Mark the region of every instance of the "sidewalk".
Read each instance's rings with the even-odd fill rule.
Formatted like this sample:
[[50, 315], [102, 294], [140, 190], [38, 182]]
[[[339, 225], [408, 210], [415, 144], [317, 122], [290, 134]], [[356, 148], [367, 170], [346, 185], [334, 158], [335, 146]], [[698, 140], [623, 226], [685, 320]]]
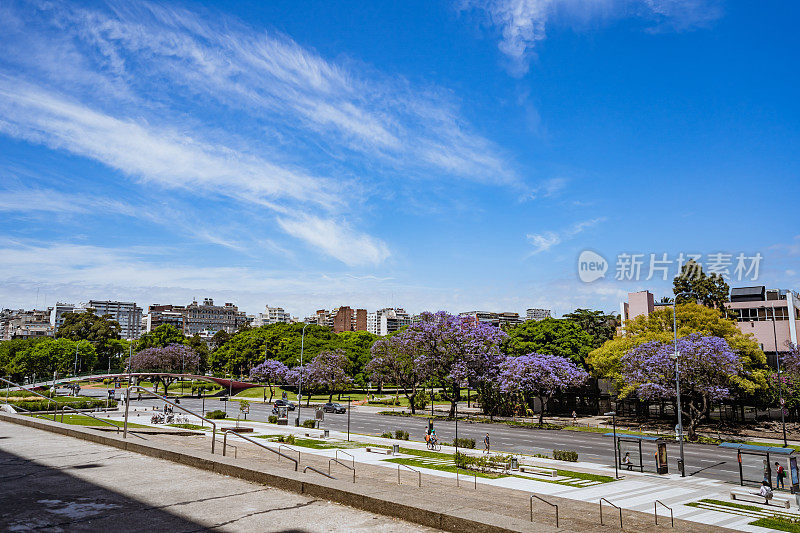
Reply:
[[[438, 486], [445, 493], [477, 486], [482, 499], [500, 502], [491, 510], [517, 517], [525, 510], [525, 498], [531, 493], [565, 499], [565, 505], [574, 506], [580, 502], [587, 513], [597, 513], [597, 503], [604, 498], [625, 509], [647, 513], [652, 517], [653, 507], [656, 500], [673, 509], [674, 517], [697, 523], [757, 533], [769, 530], [748, 524], [764, 516], [764, 511], [749, 511], [713, 504], [697, 503], [704, 499], [730, 502], [729, 492], [733, 485], [706, 479], [682, 478], [677, 474], [660, 476], [653, 474], [625, 471], [622, 480], [596, 483], [577, 483], [565, 477], [533, 479], [529, 477], [512, 476], [495, 479], [481, 478], [465, 472], [459, 476], [461, 488], [455, 487], [456, 473], [434, 469], [444, 463], [453, 464], [449, 461], [436, 458], [422, 460], [417, 456], [405, 454], [390, 456], [368, 452], [363, 447], [345, 449], [357, 467], [359, 480], [369, 479], [396, 483], [398, 466], [395, 459], [412, 459], [423, 476], [423, 487]], [[558, 461], [516, 454], [522, 463], [566, 471], [614, 477], [614, 469], [591, 463]], [[254, 428], [254, 435], [293, 435], [321, 439], [323, 432], [319, 430], [274, 425], [261, 422], [248, 421], [245, 425]], [[386, 447], [396, 444], [411, 450], [428, 451], [424, 442], [401, 441], [351, 433], [351, 441], [360, 445], [373, 444]], [[318, 468], [328, 470], [328, 459], [336, 457], [337, 449], [314, 449], [291, 445]], [[264, 458], [253, 445], [231, 436], [228, 442], [236, 442], [238, 457]], [[344, 443], [346, 433], [330, 431], [329, 444]], [[404, 484], [414, 482], [414, 473], [401, 468], [401, 478]], [[481, 456], [480, 450], [458, 449], [468, 455]], [[455, 448], [443, 446], [440, 453], [453, 453]], [[187, 443], [187, 437], [171, 437], [172, 441]], [[800, 518], [794, 507], [788, 514]], [[195, 441], [193, 445], [208, 446]], [[419, 465], [426, 462], [428, 467]]]

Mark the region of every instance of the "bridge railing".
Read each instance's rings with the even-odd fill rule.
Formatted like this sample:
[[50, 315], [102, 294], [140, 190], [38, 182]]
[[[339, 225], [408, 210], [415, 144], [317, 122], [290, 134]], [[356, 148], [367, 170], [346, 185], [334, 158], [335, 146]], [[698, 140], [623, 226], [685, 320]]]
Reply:
[[199, 418], [204, 421], [208, 422], [212, 427], [211, 453], [213, 454], [215, 450], [215, 446], [217, 429], [215, 422], [184, 407], [158, 394], [138, 385], [130, 385], [127, 389], [127, 396], [125, 404], [124, 430], [123, 437], [127, 438], [130, 391], [133, 389], [138, 389], [156, 397], [168, 404], [179, 409]]

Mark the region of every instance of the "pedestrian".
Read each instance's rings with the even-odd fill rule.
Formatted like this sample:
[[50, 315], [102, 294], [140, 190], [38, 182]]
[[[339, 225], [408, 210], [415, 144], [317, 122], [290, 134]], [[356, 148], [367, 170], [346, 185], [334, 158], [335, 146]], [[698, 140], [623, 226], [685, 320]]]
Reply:
[[765, 504], [769, 504], [769, 502], [773, 497], [773, 492], [769, 485], [768, 481], [764, 480], [760, 489], [758, 493], [753, 493], [753, 494], [761, 496], [765, 498]]
[[487, 432], [484, 438], [484, 448], [485, 446], [484, 452], [488, 454], [490, 451], [490, 438], [488, 433]]
[[631, 461], [629, 452], [626, 452], [622, 462], [624, 466], [626, 466], [628, 470], [632, 470], [633, 466]]
[[786, 476], [785, 468], [775, 461], [776, 471], [776, 488], [785, 488], [785, 484], [784, 480]]
[[576, 425], [577, 421], [577, 414], [575, 410], [573, 410], [572, 413], [573, 425]]

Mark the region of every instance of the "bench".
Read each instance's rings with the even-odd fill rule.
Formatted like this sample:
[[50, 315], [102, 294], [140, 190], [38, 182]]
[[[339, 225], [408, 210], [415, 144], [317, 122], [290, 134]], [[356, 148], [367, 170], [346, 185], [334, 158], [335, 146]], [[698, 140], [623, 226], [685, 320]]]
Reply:
[[791, 496], [777, 493], [773, 493], [773, 497], [769, 502], [765, 501], [765, 498], [756, 493], [754, 494], [755, 491], [751, 491], [742, 488], [738, 489], [731, 489], [730, 496], [732, 500], [746, 501], [769, 506], [775, 506], [787, 508], [790, 508], [790, 503], [794, 498]]
[[379, 448], [367, 447], [364, 449], [368, 452], [377, 453], [388, 455], [392, 455], [393, 454], [392, 449], [384, 448]]
[[519, 465], [519, 472], [529, 473], [552, 477], [557, 477], [557, 470], [542, 467], [538, 467], [530, 465]]

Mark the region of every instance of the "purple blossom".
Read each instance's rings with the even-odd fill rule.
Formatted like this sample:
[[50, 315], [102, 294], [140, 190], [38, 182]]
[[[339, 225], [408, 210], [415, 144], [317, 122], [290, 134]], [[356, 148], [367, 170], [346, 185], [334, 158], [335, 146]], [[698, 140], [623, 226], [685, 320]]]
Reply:
[[273, 385], [282, 381], [286, 381], [287, 374], [289, 371], [288, 367], [282, 362], [272, 359], [268, 359], [250, 370], [250, 375], [251, 379], [259, 380], [267, 383], [270, 389], [270, 403], [274, 394], [274, 389]]
[[179, 344], [172, 344], [165, 347], [154, 347], [145, 349], [133, 355], [130, 361], [130, 368], [134, 371], [144, 371], [178, 373], [196, 371], [199, 365], [200, 359], [199, 355], [191, 348], [185, 345]]

